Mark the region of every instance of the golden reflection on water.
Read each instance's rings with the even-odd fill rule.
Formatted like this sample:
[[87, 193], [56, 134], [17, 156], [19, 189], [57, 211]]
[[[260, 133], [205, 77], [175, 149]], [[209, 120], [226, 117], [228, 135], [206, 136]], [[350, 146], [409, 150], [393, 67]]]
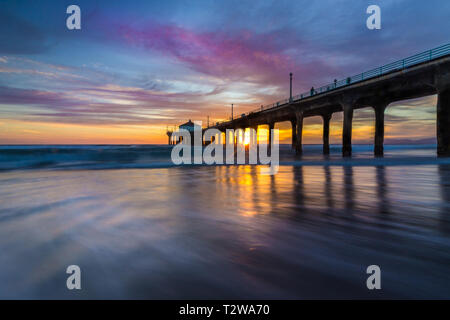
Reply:
[[[232, 199], [239, 213], [246, 216], [261, 215], [282, 211], [288, 207], [305, 211], [309, 209], [322, 210], [329, 208], [344, 209], [376, 207], [378, 203], [386, 201], [386, 183], [385, 167], [362, 167], [358, 168], [346, 167], [313, 166], [301, 167], [281, 167], [277, 175], [261, 175], [257, 166], [226, 166], [215, 168], [216, 184], [222, 185], [219, 197], [226, 199]], [[358, 193], [354, 189], [354, 184], [358, 184]]]
[[[412, 175], [407, 167], [361, 166], [306, 166], [302, 167], [282, 166], [276, 175], [261, 175], [257, 166], [220, 166], [214, 168], [214, 183], [208, 185], [209, 192], [216, 198], [219, 206], [232, 205], [238, 214], [245, 216], [265, 215], [275, 213], [300, 215], [304, 212], [339, 210], [345, 210], [350, 215], [355, 215], [362, 219], [372, 213], [387, 214], [392, 211], [397, 211], [401, 214], [406, 214], [401, 208], [406, 205], [417, 202], [423, 202], [420, 206], [422, 210], [432, 214], [436, 212], [437, 206], [429, 206], [429, 202], [444, 200], [440, 197], [443, 186], [440, 186], [440, 176], [444, 175], [438, 171], [436, 166], [423, 166]], [[203, 185], [198, 188], [203, 189]]]
[[361, 211], [381, 209], [380, 212], [389, 212], [391, 202], [406, 204], [422, 200], [426, 203], [430, 201], [440, 201], [447, 193], [442, 191], [440, 176], [447, 172], [435, 166], [423, 166], [411, 174], [408, 167], [340, 166], [281, 166], [279, 172], [274, 175], [259, 174], [259, 166], [243, 166], [224, 166], [142, 170], [56, 171], [18, 172], [3, 173], [3, 178], [14, 181], [14, 190], [3, 191], [1, 205], [5, 210], [30, 209], [30, 213], [35, 207], [43, 206], [45, 214], [36, 216], [31, 214], [23, 216], [31, 219], [54, 218], [61, 209], [82, 212], [51, 232], [59, 233], [91, 220], [101, 220], [102, 225], [110, 227], [118, 226], [134, 218], [142, 219], [166, 216], [185, 208], [197, 209], [206, 208], [212, 211], [216, 209], [233, 210], [233, 214], [248, 216], [293, 212], [300, 214], [304, 211], [336, 209]]
[[[379, 243], [374, 255], [383, 254], [384, 238], [393, 239], [388, 246], [398, 243], [398, 252], [417, 250], [415, 257], [430, 253], [437, 262], [436, 271], [446, 266], [440, 263], [448, 247], [450, 200], [450, 167], [446, 165], [408, 166], [280, 166], [277, 175], [259, 175], [259, 166], [211, 166], [156, 169], [53, 171], [46, 170], [5, 172], [0, 175], [0, 249], [4, 263], [0, 273], [0, 281], [10, 292], [25, 293], [34, 298], [28, 289], [50, 284], [58, 288], [65, 275], [60, 271], [75, 261], [90, 267], [90, 272], [107, 273], [110, 267], [119, 269], [123, 275], [129, 263], [139, 271], [131, 287], [140, 288], [141, 279], [150, 276], [154, 295], [166, 292], [168, 297], [176, 296], [166, 284], [176, 283], [186, 268], [202, 282], [235, 292], [225, 284], [216, 282], [221, 277], [207, 278], [209, 273], [222, 273], [217, 266], [227, 266], [229, 281], [254, 283], [255, 272], [265, 279], [267, 272], [275, 284], [282, 275], [258, 268], [262, 264], [282, 260], [289, 273], [294, 274], [307, 258], [312, 259], [318, 251], [327, 257], [338, 249], [347, 257], [346, 245], [351, 245], [353, 250], [365, 252], [367, 243]], [[91, 295], [100, 297], [109, 296], [110, 288], [119, 284], [115, 282], [92, 288]], [[418, 240], [432, 249], [422, 251], [417, 246]], [[47, 291], [49, 297], [67, 292]], [[0, 296], [11, 296], [0, 289]], [[34, 270], [27, 277], [23, 271]], [[392, 255], [393, 262], [398, 255]]]

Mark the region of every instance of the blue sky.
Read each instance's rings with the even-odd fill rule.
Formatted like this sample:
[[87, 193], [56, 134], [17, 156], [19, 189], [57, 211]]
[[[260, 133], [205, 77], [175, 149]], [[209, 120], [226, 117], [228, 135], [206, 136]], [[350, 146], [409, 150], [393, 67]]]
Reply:
[[[449, 42], [450, 18], [450, 1], [341, 1], [337, 0], [295, 1], [6, 1], [0, 3], [0, 143], [152, 143], [165, 141], [164, 132], [167, 125], [175, 125], [189, 119], [205, 121], [208, 114], [213, 122], [229, 117], [229, 105], [234, 102], [237, 114], [288, 97], [288, 72], [294, 72], [294, 94], [325, 84]], [[422, 124], [422, 133], [410, 132], [413, 139], [434, 138], [434, 96], [396, 104], [399, 108], [389, 108], [387, 118], [396, 125], [387, 130], [388, 139], [405, 139], [406, 133], [418, 123]], [[355, 124], [355, 140], [365, 141], [370, 138], [373, 116], [369, 109], [357, 113]], [[66, 29], [66, 7], [76, 3], [81, 9], [82, 29], [73, 31]], [[366, 29], [366, 9], [371, 3], [381, 6], [382, 30]], [[306, 135], [320, 125], [319, 118], [307, 121]], [[338, 140], [338, 114], [334, 134]]]

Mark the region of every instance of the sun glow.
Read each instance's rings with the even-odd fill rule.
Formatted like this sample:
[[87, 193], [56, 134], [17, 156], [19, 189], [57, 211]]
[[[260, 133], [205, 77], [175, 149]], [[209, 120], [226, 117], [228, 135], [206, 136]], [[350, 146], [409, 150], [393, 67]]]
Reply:
[[250, 143], [250, 131], [248, 130], [246, 130], [244, 134], [244, 145], [249, 145]]

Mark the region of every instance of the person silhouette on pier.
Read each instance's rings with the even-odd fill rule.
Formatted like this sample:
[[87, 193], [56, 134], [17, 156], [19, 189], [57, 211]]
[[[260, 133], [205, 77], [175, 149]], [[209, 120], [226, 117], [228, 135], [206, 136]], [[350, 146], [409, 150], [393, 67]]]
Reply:
[[313, 96], [315, 93], [314, 87], [312, 87], [310, 91], [310, 95]]

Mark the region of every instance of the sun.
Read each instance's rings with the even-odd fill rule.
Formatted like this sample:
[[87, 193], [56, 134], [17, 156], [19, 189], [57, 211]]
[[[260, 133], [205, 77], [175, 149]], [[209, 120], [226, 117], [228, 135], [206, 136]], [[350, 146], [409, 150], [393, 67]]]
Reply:
[[244, 134], [244, 145], [249, 145], [250, 143], [250, 132], [248, 131], [247, 130]]

